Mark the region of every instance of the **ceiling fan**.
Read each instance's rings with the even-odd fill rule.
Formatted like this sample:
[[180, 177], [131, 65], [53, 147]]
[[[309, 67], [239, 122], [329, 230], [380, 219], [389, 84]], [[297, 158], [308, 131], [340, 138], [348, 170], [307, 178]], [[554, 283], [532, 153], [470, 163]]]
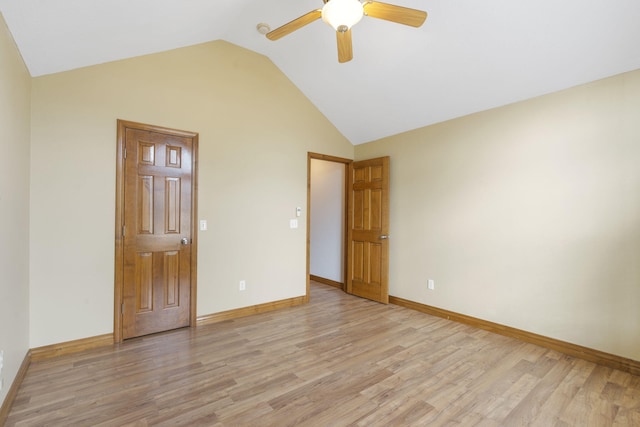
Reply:
[[266, 37], [272, 40], [276, 40], [301, 28], [320, 18], [336, 30], [337, 39], [338, 59], [340, 63], [348, 62], [353, 58], [352, 45], [351, 27], [360, 21], [364, 15], [415, 27], [420, 27], [426, 19], [428, 13], [424, 11], [373, 1], [347, 0], [323, 0], [325, 4], [322, 8], [311, 11], [267, 33]]

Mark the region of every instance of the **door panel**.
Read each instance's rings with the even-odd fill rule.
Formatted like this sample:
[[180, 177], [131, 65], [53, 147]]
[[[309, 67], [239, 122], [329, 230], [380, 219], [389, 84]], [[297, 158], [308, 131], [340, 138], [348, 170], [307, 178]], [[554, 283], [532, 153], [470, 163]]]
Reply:
[[349, 243], [347, 292], [383, 303], [388, 303], [388, 260], [389, 242], [388, 238], [389, 230], [389, 156], [352, 163], [350, 170], [350, 199], [348, 239]]
[[166, 308], [179, 306], [180, 295], [179, 288], [180, 281], [179, 270], [179, 252], [174, 251], [172, 252], [165, 252], [165, 258], [164, 262], [165, 270], [164, 274], [165, 280], [165, 285], [164, 294], [165, 298], [164, 307]]
[[180, 178], [169, 177], [165, 177], [165, 234], [176, 234], [180, 233], [180, 225], [181, 223], [180, 218], [181, 186], [181, 182]]
[[135, 277], [136, 297], [136, 309], [138, 313], [153, 311], [153, 285], [152, 262], [152, 258], [153, 254], [149, 252], [137, 252], [136, 257], [136, 264], [135, 269], [136, 273]]
[[191, 297], [193, 276], [192, 262], [195, 255], [192, 244], [194, 197], [194, 177], [193, 162], [195, 135], [186, 135], [178, 130], [175, 135], [168, 131], [154, 131], [154, 129], [128, 127], [121, 129], [123, 141], [122, 228], [122, 273], [115, 276], [122, 278], [121, 291], [122, 338], [129, 338], [191, 325], [193, 314]]
[[154, 210], [153, 200], [154, 176], [139, 176], [138, 190], [138, 203], [139, 207], [138, 214], [138, 234], [153, 234], [153, 228], [154, 220], [153, 222]]

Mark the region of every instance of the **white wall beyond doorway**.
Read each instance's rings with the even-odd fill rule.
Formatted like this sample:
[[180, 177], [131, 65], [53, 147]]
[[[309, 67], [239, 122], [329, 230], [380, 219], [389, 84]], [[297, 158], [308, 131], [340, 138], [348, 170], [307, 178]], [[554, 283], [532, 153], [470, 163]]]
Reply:
[[345, 165], [341, 163], [316, 159], [311, 159], [310, 218], [310, 274], [337, 282], [344, 283], [344, 244], [345, 222]]

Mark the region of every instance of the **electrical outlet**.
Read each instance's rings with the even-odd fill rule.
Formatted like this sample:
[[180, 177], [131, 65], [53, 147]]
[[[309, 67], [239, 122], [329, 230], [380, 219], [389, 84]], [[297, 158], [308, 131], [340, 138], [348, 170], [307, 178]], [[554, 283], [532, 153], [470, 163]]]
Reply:
[[246, 288], [246, 284], [245, 280], [240, 280], [239, 285], [239, 289], [240, 291], [244, 291]]
[[433, 279], [429, 279], [428, 282], [428, 289], [430, 290], [434, 290], [435, 288], [435, 281]]

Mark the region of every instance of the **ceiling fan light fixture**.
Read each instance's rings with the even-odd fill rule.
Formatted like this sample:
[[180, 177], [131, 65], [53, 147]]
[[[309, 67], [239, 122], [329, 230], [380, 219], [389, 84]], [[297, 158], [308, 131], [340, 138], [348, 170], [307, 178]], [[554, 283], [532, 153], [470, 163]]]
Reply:
[[362, 19], [364, 13], [362, 3], [358, 0], [330, 0], [322, 7], [322, 20], [326, 23], [331, 26], [337, 31], [343, 32], [348, 30]]

